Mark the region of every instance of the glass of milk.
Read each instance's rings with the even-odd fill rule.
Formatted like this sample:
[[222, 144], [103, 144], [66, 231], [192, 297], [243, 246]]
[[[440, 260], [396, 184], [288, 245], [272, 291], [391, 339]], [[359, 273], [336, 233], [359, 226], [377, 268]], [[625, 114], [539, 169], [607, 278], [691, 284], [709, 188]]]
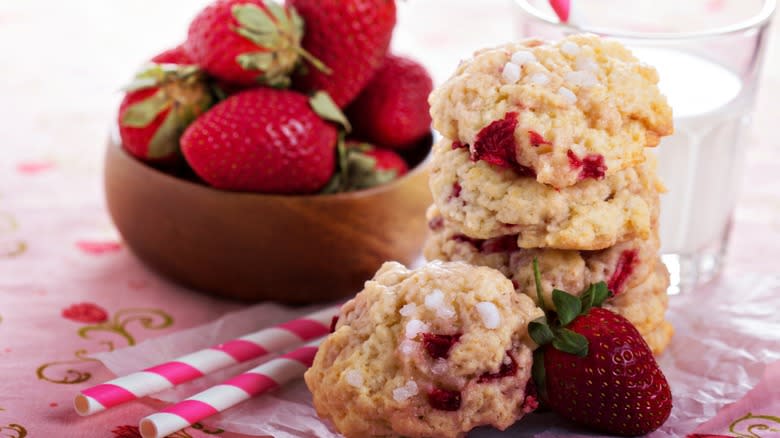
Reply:
[[671, 274], [670, 294], [685, 292], [714, 278], [722, 267], [728, 242], [732, 213], [740, 190], [745, 154], [751, 140], [747, 133], [758, 87], [763, 56], [766, 49], [768, 27], [775, 8], [775, 0], [571, 0], [569, 24], [560, 23], [547, 0], [516, 0], [518, 36], [556, 39], [571, 33], [590, 32], [619, 40], [629, 47], [639, 59], [655, 67], [660, 75], [660, 87], [673, 109], [675, 133], [663, 139], [654, 151], [659, 157], [659, 174], [669, 191], [662, 196], [660, 225], [663, 259]]

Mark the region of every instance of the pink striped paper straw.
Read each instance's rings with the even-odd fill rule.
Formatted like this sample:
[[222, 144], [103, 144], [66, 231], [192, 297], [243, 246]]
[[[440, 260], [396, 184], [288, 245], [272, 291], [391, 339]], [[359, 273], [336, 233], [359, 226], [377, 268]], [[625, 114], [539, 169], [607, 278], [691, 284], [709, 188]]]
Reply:
[[81, 391], [75, 398], [74, 405], [76, 412], [83, 416], [94, 414], [126, 402], [146, 396], [198, 378], [237, 363], [243, 362], [292, 347], [300, 343], [319, 338], [328, 333], [332, 319], [338, 315], [340, 306], [333, 306], [300, 318], [269, 328], [208, 348], [183, 356], [168, 362], [139, 371]]
[[312, 363], [322, 338], [269, 361], [251, 370], [230, 379], [158, 412], [141, 419], [139, 427], [142, 438], [161, 438], [176, 432], [217, 413], [221, 412], [253, 397], [279, 387], [291, 380], [301, 377]]

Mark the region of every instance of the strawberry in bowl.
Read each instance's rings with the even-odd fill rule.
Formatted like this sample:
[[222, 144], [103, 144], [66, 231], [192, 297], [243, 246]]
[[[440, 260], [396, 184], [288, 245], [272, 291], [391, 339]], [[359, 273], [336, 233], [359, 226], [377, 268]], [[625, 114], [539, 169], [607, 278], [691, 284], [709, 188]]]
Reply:
[[[199, 290], [246, 300], [275, 300], [292, 303], [308, 303], [338, 298], [354, 293], [386, 259], [410, 263], [417, 257], [426, 232], [424, 212], [430, 200], [424, 163], [432, 144], [428, 102], [420, 96], [427, 93], [431, 79], [420, 64], [396, 61], [387, 51], [395, 23], [395, 3], [391, 0], [306, 1], [216, 0], [194, 16], [185, 42], [156, 56], [131, 85], [118, 115], [120, 137], [110, 143], [106, 154], [105, 183], [109, 210], [128, 247], [151, 268], [176, 281]], [[411, 73], [399, 76], [388, 106], [369, 104], [387, 79], [378, 82], [371, 79], [399, 64]], [[397, 126], [395, 139], [387, 136], [387, 126], [376, 125], [354, 113], [377, 112], [373, 120], [413, 120]], [[355, 100], [352, 118], [342, 111]]]

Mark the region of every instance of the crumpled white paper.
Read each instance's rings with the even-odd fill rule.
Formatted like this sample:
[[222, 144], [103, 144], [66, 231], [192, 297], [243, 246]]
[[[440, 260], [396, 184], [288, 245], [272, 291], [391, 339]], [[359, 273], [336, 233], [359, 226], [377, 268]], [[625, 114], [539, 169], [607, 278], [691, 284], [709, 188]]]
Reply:
[[[659, 361], [673, 391], [674, 408], [670, 418], [662, 428], [650, 435], [654, 438], [679, 437], [691, 432], [700, 424], [715, 417], [722, 407], [739, 399], [759, 381], [766, 364], [780, 360], [780, 277], [732, 273], [723, 276], [714, 284], [691, 293], [670, 298], [669, 319], [677, 330], [672, 342]], [[272, 304], [260, 304], [225, 316], [209, 324], [144, 342], [136, 346], [94, 356], [114, 373], [124, 375], [162, 362], [314, 311], [313, 307], [292, 309]], [[298, 381], [275, 392], [261, 396], [209, 419], [206, 423], [232, 432], [250, 435], [269, 435], [279, 438], [306, 437], [330, 438], [340, 436], [318, 419], [311, 405], [311, 397], [302, 381]], [[551, 413], [530, 414], [504, 433], [484, 427], [468, 434], [473, 438], [494, 438], [506, 436], [530, 436], [542, 438], [552, 438], [560, 436], [591, 437], [599, 435], [586, 434]], [[239, 372], [257, 365], [261, 361], [252, 361], [180, 386], [154, 396], [165, 401], [177, 401], [222, 381]]]

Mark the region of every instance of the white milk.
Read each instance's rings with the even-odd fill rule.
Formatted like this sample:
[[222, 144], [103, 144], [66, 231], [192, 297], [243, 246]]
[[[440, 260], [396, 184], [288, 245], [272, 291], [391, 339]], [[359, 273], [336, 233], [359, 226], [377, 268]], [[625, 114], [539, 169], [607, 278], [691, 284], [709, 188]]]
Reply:
[[702, 58], [677, 51], [663, 49], [637, 48], [632, 50], [639, 59], [657, 68], [661, 77], [660, 88], [667, 97], [674, 113], [675, 134], [662, 140], [656, 151], [659, 158], [659, 174], [669, 191], [662, 197], [661, 223], [662, 253], [694, 257], [705, 255], [714, 257], [717, 263], [739, 189], [746, 145], [740, 144], [742, 128], [748, 123], [749, 93], [741, 93], [742, 85], [739, 77], [722, 66]]

